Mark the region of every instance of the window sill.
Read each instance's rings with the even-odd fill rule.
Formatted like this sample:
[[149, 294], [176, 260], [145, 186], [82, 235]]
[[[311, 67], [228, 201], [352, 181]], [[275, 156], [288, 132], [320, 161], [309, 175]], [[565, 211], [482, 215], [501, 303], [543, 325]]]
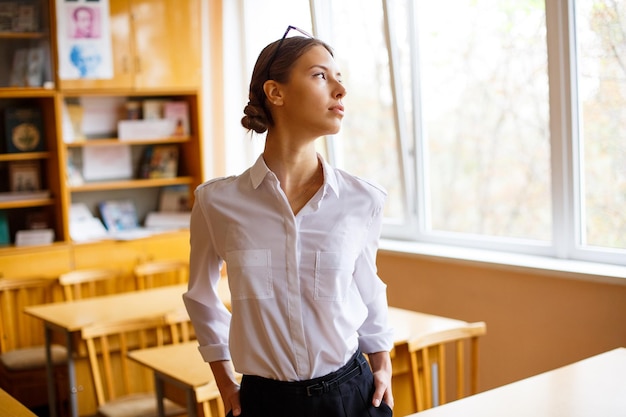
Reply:
[[478, 266], [535, 273], [563, 278], [583, 280], [618, 285], [626, 285], [626, 267], [624, 266], [553, 258], [467, 248], [416, 242], [411, 242], [387, 239], [380, 239], [379, 253], [402, 254], [426, 259], [467, 264]]

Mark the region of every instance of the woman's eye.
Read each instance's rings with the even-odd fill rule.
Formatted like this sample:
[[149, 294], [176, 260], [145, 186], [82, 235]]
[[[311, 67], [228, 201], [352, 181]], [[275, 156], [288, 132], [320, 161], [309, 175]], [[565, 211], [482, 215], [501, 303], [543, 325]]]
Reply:
[[320, 78], [326, 80], [326, 74], [322, 72], [318, 73], [317, 72], [314, 76], [318, 78]]

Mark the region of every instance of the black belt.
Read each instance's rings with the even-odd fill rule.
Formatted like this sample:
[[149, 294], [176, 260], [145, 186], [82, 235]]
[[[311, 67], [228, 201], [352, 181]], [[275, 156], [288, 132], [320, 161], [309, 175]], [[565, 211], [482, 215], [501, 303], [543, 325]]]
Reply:
[[342, 384], [361, 374], [364, 366], [368, 366], [366, 361], [360, 351], [358, 351], [349, 362], [337, 371], [322, 377], [304, 381], [297, 381], [289, 382], [273, 380], [255, 376], [244, 375], [244, 379], [241, 385], [249, 384], [249, 388], [277, 390], [291, 395], [312, 396], [319, 396], [336, 389]]

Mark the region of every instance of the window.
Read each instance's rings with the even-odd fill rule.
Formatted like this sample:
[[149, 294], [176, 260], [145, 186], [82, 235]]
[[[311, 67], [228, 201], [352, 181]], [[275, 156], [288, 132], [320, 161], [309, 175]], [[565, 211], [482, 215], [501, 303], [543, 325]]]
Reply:
[[626, 249], [626, 243], [626, 42], [626, 5], [623, 1], [609, 0], [577, 0], [575, 6], [576, 71], [577, 121], [575, 135], [579, 141], [577, 160], [579, 170], [578, 199], [581, 226], [579, 238], [580, 245], [596, 248]]
[[626, 118], [626, 4], [610, 0], [582, 0], [567, 2], [480, 0], [414, 1], [408, 0], [370, 0], [334, 2], [324, 18], [331, 22], [328, 34], [346, 74], [348, 113], [340, 137], [330, 141], [335, 164], [363, 176], [377, 180], [389, 190], [385, 236], [430, 242], [626, 264], [626, 153], [622, 123]]
[[340, 134], [327, 140], [327, 154], [332, 164], [379, 183], [389, 191], [384, 237], [621, 264], [626, 264], [626, 141], [624, 127], [626, 109], [626, 2], [611, 0], [566, 0], [557, 2], [536, 0], [341, 0], [301, 0], [284, 16], [271, 15], [278, 21], [270, 39], [260, 40], [255, 34], [268, 35], [268, 19], [260, 19], [263, 10], [279, 9], [244, 0], [251, 57], [246, 63], [250, 70], [261, 47], [280, 36], [287, 23], [307, 28], [308, 18], [316, 35], [333, 45], [347, 85], [346, 117]]

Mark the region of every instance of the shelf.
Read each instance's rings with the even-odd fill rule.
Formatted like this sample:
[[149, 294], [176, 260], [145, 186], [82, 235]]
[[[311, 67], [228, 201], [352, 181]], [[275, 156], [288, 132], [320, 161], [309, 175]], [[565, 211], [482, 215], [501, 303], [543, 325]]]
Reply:
[[49, 88], [37, 87], [0, 87], [0, 98], [10, 99], [29, 98], [50, 98], [55, 96], [56, 92], [53, 87]]
[[85, 88], [75, 89], [62, 87], [63, 94], [65, 98], [97, 97], [117, 96], [138, 97], [146, 97], [175, 96], [179, 97], [190, 96], [197, 96], [200, 92], [200, 88], [186, 88], [182, 89], [166, 87], [156, 87], [148, 89], [134, 90], [130, 90], [127, 88], [108, 88], [104, 90], [101, 88], [92, 88], [94, 89]]
[[24, 153], [4, 153], [0, 154], [0, 162], [5, 161], [22, 161], [27, 160], [46, 159], [50, 158], [50, 152], [28, 152]]
[[174, 185], [185, 185], [193, 183], [193, 177], [178, 177], [176, 178], [150, 179], [138, 179], [128, 180], [110, 181], [86, 183], [69, 187], [71, 192], [83, 192], [98, 191], [115, 190], [141, 188], [160, 187]]
[[32, 199], [15, 201], [5, 202], [0, 202], [0, 209], [8, 209], [23, 208], [36, 207], [49, 206], [54, 204], [54, 199], [50, 198], [44, 199]]
[[188, 142], [190, 139], [189, 135], [182, 137], [160, 138], [145, 140], [120, 140], [116, 138], [94, 139], [90, 139], [82, 141], [64, 143], [67, 148], [75, 148], [93, 146], [112, 146], [135, 145], [144, 145], [167, 144]]
[[14, 39], [18, 40], [23, 39], [42, 39], [48, 37], [47, 33], [41, 32], [9, 32], [3, 31], [5, 32], [0, 32], [0, 39], [8, 39], [6, 40]]
[[0, 193], [0, 209], [7, 209], [22, 208], [46, 206], [54, 204], [54, 200], [50, 196], [50, 192], [46, 190], [41, 191], [25, 192], [6, 192]]

